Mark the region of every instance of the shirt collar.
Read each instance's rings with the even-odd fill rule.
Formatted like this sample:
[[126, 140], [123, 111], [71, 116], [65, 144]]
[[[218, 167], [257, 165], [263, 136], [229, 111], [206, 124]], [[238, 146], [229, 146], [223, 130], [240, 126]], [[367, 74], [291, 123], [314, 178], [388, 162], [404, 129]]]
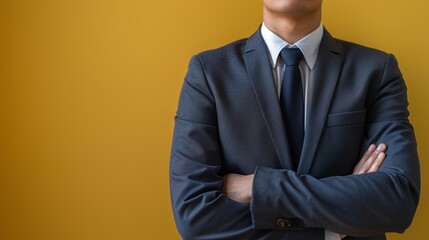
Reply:
[[310, 69], [313, 69], [317, 59], [318, 54], [318, 50], [323, 36], [323, 26], [322, 24], [316, 29], [312, 32], [294, 44], [290, 44], [285, 41], [280, 37], [266, 27], [264, 22], [261, 27], [261, 33], [270, 53], [273, 68], [276, 67], [278, 58], [281, 51], [284, 47], [298, 47], [302, 51], [304, 58]]

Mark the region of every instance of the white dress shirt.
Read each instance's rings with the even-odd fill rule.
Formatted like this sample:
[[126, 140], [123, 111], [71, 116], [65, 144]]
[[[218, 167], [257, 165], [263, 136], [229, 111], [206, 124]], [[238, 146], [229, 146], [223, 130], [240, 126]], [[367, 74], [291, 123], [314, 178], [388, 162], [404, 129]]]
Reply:
[[[313, 70], [317, 60], [319, 48], [323, 35], [323, 26], [322, 24], [315, 30], [294, 44], [290, 44], [267, 28], [263, 22], [261, 29], [261, 33], [269, 51], [273, 74], [277, 90], [278, 97], [280, 97], [281, 86], [285, 67], [283, 60], [279, 56], [282, 49], [286, 47], [289, 48], [299, 48], [303, 54], [304, 58], [299, 65], [301, 73], [303, 87], [304, 105], [304, 120], [305, 122], [304, 127], [306, 130], [308, 105], [310, 95], [313, 90], [314, 71]], [[340, 238], [338, 234], [325, 230], [325, 240], [339, 240]]]

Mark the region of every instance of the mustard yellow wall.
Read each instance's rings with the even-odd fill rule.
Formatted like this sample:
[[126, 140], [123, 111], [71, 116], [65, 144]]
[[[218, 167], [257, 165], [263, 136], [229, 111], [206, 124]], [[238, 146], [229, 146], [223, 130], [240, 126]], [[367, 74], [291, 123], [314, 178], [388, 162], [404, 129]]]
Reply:
[[[11, 240], [104, 239], [179, 239], [171, 212], [168, 185], [168, 165], [174, 114], [180, 89], [189, 58], [195, 53], [248, 36], [256, 30], [261, 20], [261, 1], [237, 0], [215, 0], [211, 1], [191, 0], [180, 1], [118, 0], [5, 0], [0, 2], [0, 239]], [[361, 0], [357, 1], [325, 0], [324, 23], [335, 36], [395, 53], [408, 83], [411, 117], [417, 133], [422, 169], [423, 190], [420, 204], [413, 226], [403, 235], [391, 235], [391, 239], [426, 239], [429, 206], [426, 188], [428, 165], [428, 113], [429, 69], [427, 65], [429, 34], [428, 2], [424, 0], [405, 1], [395, 0]]]

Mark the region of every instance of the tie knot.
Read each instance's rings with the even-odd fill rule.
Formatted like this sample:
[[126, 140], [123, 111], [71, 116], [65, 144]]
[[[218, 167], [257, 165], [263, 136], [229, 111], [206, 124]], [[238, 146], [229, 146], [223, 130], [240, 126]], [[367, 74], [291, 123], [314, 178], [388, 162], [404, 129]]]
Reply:
[[286, 65], [287, 66], [298, 66], [300, 62], [303, 59], [303, 55], [300, 49], [298, 48], [283, 48], [280, 53], [280, 56]]

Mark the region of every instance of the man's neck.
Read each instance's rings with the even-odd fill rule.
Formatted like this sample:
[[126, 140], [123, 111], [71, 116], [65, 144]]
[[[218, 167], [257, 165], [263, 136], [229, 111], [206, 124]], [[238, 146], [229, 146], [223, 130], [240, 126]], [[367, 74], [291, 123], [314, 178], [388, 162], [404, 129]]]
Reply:
[[263, 20], [266, 27], [279, 36], [288, 43], [293, 44], [295, 43], [319, 27], [321, 23], [321, 13], [317, 12], [311, 15], [301, 16], [286, 16], [271, 14], [267, 14], [264, 8], [264, 15]]

